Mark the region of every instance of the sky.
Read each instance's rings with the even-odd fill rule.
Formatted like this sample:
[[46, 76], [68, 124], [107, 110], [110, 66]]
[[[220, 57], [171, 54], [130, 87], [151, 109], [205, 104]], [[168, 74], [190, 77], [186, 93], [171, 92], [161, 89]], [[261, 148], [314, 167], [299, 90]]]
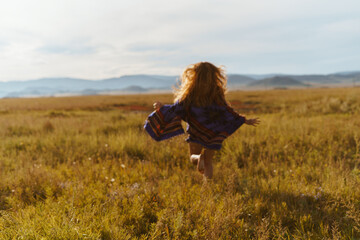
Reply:
[[223, 65], [228, 73], [251, 74], [279, 73], [294, 74], [323, 74], [346, 71], [360, 70], [360, 1], [355, 0], [188, 0], [21, 0], [3, 1], [0, 10], [0, 81], [27, 80], [48, 77], [71, 77], [95, 80], [134, 74], [146, 74], [179, 75], [189, 64], [201, 61], [209, 61], [217, 65]]

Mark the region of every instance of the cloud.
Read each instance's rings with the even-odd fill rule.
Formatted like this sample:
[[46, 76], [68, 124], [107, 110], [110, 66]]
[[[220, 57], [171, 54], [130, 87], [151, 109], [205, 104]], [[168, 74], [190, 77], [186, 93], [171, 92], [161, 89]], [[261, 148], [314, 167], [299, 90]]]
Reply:
[[49, 54], [57, 54], [76, 55], [85, 55], [94, 54], [96, 51], [96, 47], [92, 46], [72, 45], [46, 45], [37, 49], [39, 52]]
[[9, 45], [7, 42], [3, 41], [0, 40], [0, 52], [7, 46]]
[[171, 52], [178, 51], [179, 49], [179, 45], [174, 43], [153, 43], [141, 42], [140, 40], [140, 42], [129, 44], [126, 48], [127, 51], [132, 52], [143, 52], [141, 53], [148, 52]]
[[126, 74], [143, 73], [178, 75], [182, 68], [193, 62], [206, 60], [227, 66], [228, 71], [242, 73], [291, 72], [298, 73], [327, 72], [355, 68], [354, 60], [359, 53], [360, 29], [360, 2], [353, 0], [338, 1], [334, 0], [305, 0], [299, 1], [277, 0], [241, 0], [176, 0], [172, 1], [156, 0], [149, 1], [141, 0], [124, 1], [68, 0], [36, 0], [32, 1], [18, 0], [3, 2], [0, 12], [0, 45], [1, 57], [0, 81], [41, 77], [66, 76], [96, 79]]

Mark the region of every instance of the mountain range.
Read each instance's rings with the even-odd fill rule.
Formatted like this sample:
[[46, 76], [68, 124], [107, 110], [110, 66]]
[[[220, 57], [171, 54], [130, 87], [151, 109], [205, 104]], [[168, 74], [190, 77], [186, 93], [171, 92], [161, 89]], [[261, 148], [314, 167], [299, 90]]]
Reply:
[[252, 86], [263, 87], [267, 88], [268, 86], [273, 87], [278, 87], [282, 88], [287, 87], [305, 87], [310, 85], [308, 84], [306, 84], [301, 81], [295, 79], [287, 76], [273, 76], [275, 77], [268, 78], [262, 79], [264, 80], [259, 80], [249, 83], [248, 86]]
[[[149, 75], [126, 75], [120, 77], [98, 80], [90, 80], [74, 78], [45, 78], [33, 80], [21, 81], [0, 82], [0, 98], [9, 97], [26, 97], [49, 96], [74, 95], [88, 95], [118, 93], [137, 93], [163, 91], [171, 91], [173, 87], [179, 84], [179, 76]], [[354, 71], [352, 72], [343, 72], [324, 75], [297, 75], [275, 74], [254, 75], [248, 74], [228, 74], [228, 87], [231, 91], [232, 89], [263, 88], [280, 88], [305, 87], [351, 85], [360, 84], [360, 71]]]

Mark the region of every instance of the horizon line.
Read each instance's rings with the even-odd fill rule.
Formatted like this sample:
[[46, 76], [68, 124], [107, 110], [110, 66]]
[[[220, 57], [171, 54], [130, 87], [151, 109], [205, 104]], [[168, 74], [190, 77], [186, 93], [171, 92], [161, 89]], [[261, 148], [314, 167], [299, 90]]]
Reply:
[[[45, 77], [41, 77], [33, 79], [21, 80], [10, 80], [4, 81], [0, 80], [0, 83], [16, 82], [20, 82], [33, 81], [47, 79], [72, 79], [90, 81], [101, 81], [111, 79], [119, 78], [129, 76], [154, 76], [175, 77], [180, 77], [180, 75], [151, 74], [141, 73], [139, 74], [127, 74], [115, 77], [111, 77], [99, 79], [92, 79], [75, 77], [63, 76]], [[321, 73], [298, 74], [286, 73], [267, 73], [259, 74], [253, 73], [255, 74], [249, 73], [228, 73], [225, 75], [240, 75], [249, 77], [254, 76], [270, 75], [295, 76], [308, 76], [317, 75], [315, 76], [325, 75], [323, 76], [338, 74], [345, 74], [360, 73], [360, 70], [356, 70], [350, 71], [344, 71], [328, 73], [321, 74]]]

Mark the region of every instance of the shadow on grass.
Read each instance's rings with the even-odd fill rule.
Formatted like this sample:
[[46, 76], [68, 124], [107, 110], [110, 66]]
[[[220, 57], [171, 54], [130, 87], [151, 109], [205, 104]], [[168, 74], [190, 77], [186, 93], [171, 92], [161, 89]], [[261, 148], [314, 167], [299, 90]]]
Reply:
[[[336, 231], [346, 236], [351, 236], [356, 239], [360, 237], [360, 232], [358, 231], [358, 222], [349, 216], [351, 209], [343, 199], [337, 199], [328, 194], [327, 194], [320, 190], [314, 195], [304, 194], [297, 194], [279, 191], [276, 190], [264, 191], [257, 189], [248, 189], [250, 193], [250, 198], [259, 198], [263, 200], [263, 203], [254, 217], [269, 218], [273, 225], [281, 225], [281, 228], [285, 229], [290, 235], [302, 233], [306, 237], [308, 233], [312, 233], [319, 234], [319, 237], [326, 235], [333, 236]], [[351, 215], [356, 216], [357, 212]]]

